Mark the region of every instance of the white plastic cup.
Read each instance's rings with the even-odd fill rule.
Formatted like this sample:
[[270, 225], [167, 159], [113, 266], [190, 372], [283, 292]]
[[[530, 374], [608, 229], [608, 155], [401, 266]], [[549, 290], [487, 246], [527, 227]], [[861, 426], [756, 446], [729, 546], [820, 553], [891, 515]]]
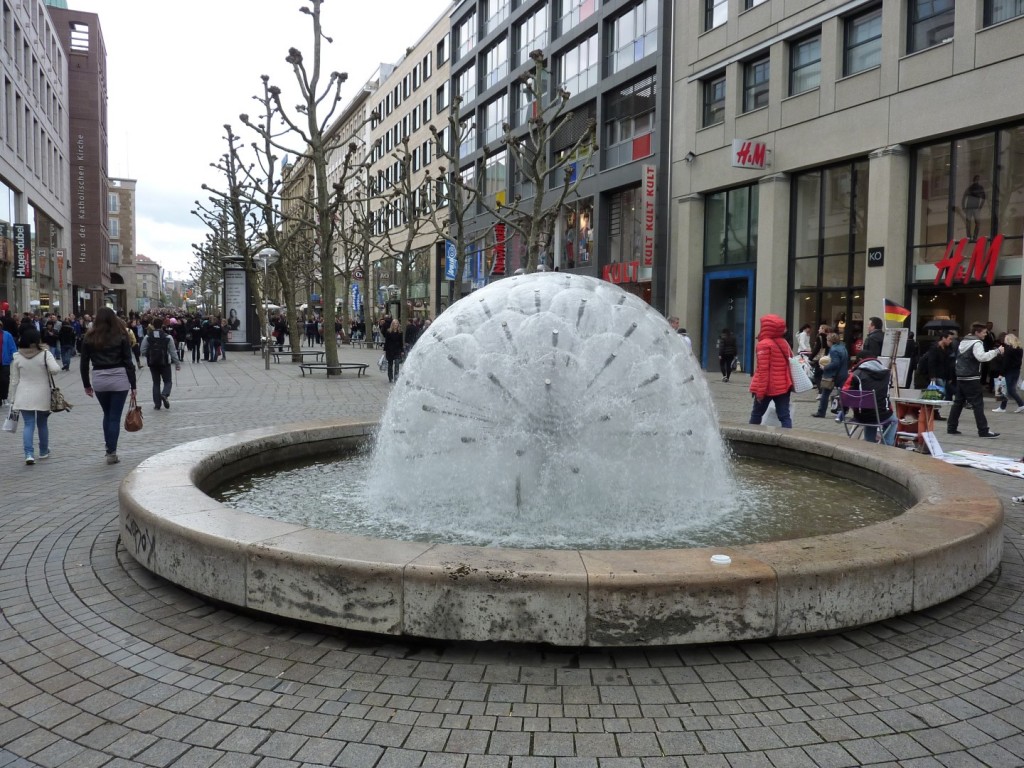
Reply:
[[710, 557], [712, 563], [718, 565], [726, 565], [731, 564], [731, 557], [727, 555], [723, 554], [715, 554]]

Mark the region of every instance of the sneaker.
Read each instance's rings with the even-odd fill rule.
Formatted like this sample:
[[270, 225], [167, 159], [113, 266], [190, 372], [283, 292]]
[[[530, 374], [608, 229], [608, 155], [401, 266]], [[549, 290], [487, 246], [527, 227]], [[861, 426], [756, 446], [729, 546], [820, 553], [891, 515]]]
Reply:
[[1016, 409], [1015, 409], [1014, 413], [1024, 413], [1024, 406], [1021, 406]]
[[115, 451], [114, 453], [110, 453], [106, 454], [106, 463], [109, 465], [119, 463], [119, 459]]
[[50, 457], [50, 453], [48, 452], [44, 452], [46, 453], [40, 453], [38, 457], [40, 459], [46, 459]]
[[812, 417], [817, 418], [824, 418], [824, 414], [815, 413], [811, 413]]
[[168, 396], [162, 396], [161, 398], [163, 405], [166, 409], [170, 409], [170, 406]]
[[30, 455], [29, 455], [25, 457], [25, 464], [28, 465], [34, 465], [35, 461], [35, 459]]
[[948, 429], [946, 434], [953, 435], [960, 435], [963, 433], [958, 430]]
[[1000, 406], [993, 409], [992, 408], [992, 412], [997, 413], [1005, 413], [1006, 411], [1004, 407]]
[[985, 433], [978, 434], [980, 438], [998, 438], [1000, 433], [995, 433], [990, 430]]

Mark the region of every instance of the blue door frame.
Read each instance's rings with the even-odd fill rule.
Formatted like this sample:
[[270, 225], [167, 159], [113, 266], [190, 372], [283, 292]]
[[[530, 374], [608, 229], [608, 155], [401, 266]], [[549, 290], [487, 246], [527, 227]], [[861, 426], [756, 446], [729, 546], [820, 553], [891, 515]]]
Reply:
[[711, 327], [711, 291], [713, 283], [722, 280], [745, 280], [745, 302], [743, 331], [738, 353], [743, 372], [750, 373], [752, 369], [752, 354], [754, 343], [754, 280], [755, 274], [753, 269], [740, 269], [705, 273], [703, 289], [702, 332], [701, 352], [702, 356], [702, 367], [708, 371], [710, 362], [717, 369], [716, 341], [721, 329]]

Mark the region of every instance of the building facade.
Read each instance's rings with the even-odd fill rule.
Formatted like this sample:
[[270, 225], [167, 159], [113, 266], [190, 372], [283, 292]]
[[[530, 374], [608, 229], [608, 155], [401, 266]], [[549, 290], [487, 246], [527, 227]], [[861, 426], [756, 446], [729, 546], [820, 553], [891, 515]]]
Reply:
[[997, 331], [1021, 328], [1021, 277], [1024, 269], [1024, 5], [999, 0], [866, 2], [791, 0], [709, 0], [685, 5], [676, 21], [672, 171], [672, 261], [668, 305], [691, 329], [695, 348], [707, 367], [715, 367], [714, 341], [724, 327], [737, 333], [744, 370], [751, 365], [757, 317], [771, 311], [784, 316], [794, 334], [802, 324], [828, 323], [854, 344], [887, 298], [912, 309], [909, 328], [921, 334], [927, 321], [947, 317], [966, 327], [974, 320], [992, 320]]
[[70, 168], [71, 227], [67, 250], [74, 270], [73, 299], [76, 310], [92, 314], [113, 300], [107, 213], [108, 177], [107, 91], [106, 52], [98, 15], [50, 6], [49, 10], [68, 66], [68, 104], [69, 128], [67, 149]]
[[[549, 82], [538, 84], [545, 98], [555, 99], [560, 89], [568, 91], [573, 120], [554, 135], [546, 150], [553, 159], [569, 151], [592, 122], [596, 127], [597, 153], [570, 164], [570, 173], [584, 175], [576, 192], [554, 213], [542, 246], [541, 264], [546, 268], [604, 277], [664, 311], [668, 272], [667, 231], [669, 107], [672, 17], [675, 4], [662, 0], [464, 0], [451, 12], [452, 97], [461, 97], [460, 116], [471, 129], [459, 149], [462, 181], [475, 184], [489, 204], [542, 194], [550, 200], [563, 179], [549, 178], [551, 189], [534, 190], [508, 155], [502, 140], [506, 123], [514, 133], [525, 133], [536, 108], [523, 81], [535, 68], [530, 52], [541, 51], [546, 59]], [[471, 241], [463, 281], [473, 288], [522, 267], [527, 247], [523, 237], [489, 216], [477, 204], [465, 229]]]
[[0, 213], [0, 301], [13, 311], [53, 311], [63, 314], [71, 309], [71, 203], [68, 171], [69, 155], [68, 59], [61, 45], [61, 27], [51, 19], [43, 0], [20, 2], [2, 0], [0, 7]]
[[131, 311], [140, 309], [135, 277], [136, 239], [136, 180], [111, 178], [107, 195], [107, 207], [109, 242], [109, 261], [113, 296], [111, 303], [115, 310]]
[[[403, 320], [414, 315], [434, 317], [447, 303], [447, 291], [442, 289], [445, 220], [442, 211], [434, 211], [435, 186], [427, 181], [441, 176], [434, 132], [443, 132], [447, 124], [450, 48], [449, 19], [444, 13], [380, 81], [372, 100], [369, 149], [369, 213], [373, 223], [370, 283], [372, 306], [371, 315], [381, 316], [386, 309]], [[404, 299], [398, 286], [405, 287]]]

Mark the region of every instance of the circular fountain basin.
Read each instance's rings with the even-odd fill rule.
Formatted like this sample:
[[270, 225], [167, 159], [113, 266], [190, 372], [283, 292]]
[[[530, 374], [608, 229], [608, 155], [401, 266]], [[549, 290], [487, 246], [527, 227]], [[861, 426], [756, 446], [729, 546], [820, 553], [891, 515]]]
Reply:
[[144, 567], [180, 586], [225, 603], [282, 617], [359, 631], [454, 640], [536, 642], [567, 646], [634, 646], [718, 642], [791, 636], [858, 626], [935, 605], [975, 586], [999, 565], [1002, 549], [1003, 504], [985, 482], [968, 472], [921, 455], [818, 434], [740, 426], [723, 426], [722, 434], [736, 454], [808, 467], [879, 489], [909, 508], [890, 520], [838, 534], [733, 547], [647, 550], [587, 550], [499, 549], [379, 539], [318, 530], [253, 515], [219, 503], [205, 493], [232, 477], [286, 461], [352, 450], [371, 438], [375, 423], [338, 421], [294, 424], [209, 438], [180, 446], [147, 459], [126, 477], [119, 490], [121, 539], [127, 551]]

